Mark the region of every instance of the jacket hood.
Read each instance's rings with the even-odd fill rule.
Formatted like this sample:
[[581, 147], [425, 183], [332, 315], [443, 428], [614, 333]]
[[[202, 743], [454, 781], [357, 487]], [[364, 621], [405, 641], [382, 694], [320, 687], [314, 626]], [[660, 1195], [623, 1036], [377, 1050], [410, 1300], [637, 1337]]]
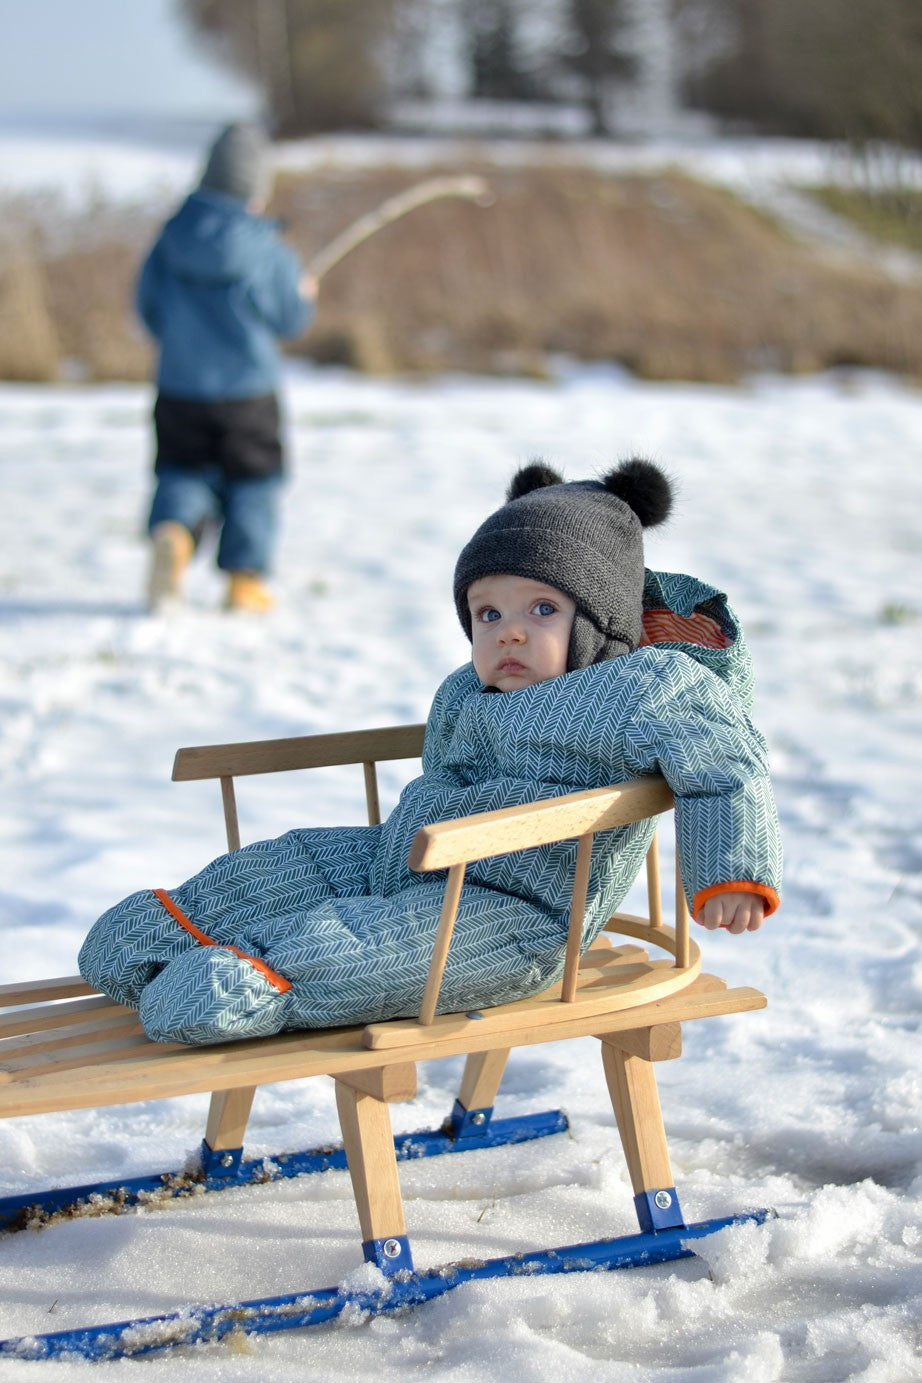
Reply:
[[182, 278], [204, 284], [221, 284], [243, 279], [251, 275], [263, 254], [267, 235], [274, 229], [272, 223], [251, 214], [239, 199], [205, 189], [200, 189], [189, 196], [164, 229], [161, 239], [161, 251], [170, 270]]
[[[743, 710], [751, 712], [754, 698], [754, 677], [751, 658], [739, 621], [722, 591], [683, 573], [659, 572], [646, 569], [644, 576], [642, 633], [638, 649], [622, 658], [604, 661], [565, 676], [591, 675], [594, 670], [621, 666], [644, 656], [647, 649], [660, 648], [676, 651], [709, 670], [725, 683]], [[482, 684], [469, 663], [467, 669], [471, 681], [470, 691]]]
[[643, 597], [643, 631], [640, 648], [656, 646], [676, 649], [708, 669], [723, 680], [746, 710], [753, 709], [754, 679], [751, 658], [739, 621], [724, 592], [685, 574], [646, 570]]

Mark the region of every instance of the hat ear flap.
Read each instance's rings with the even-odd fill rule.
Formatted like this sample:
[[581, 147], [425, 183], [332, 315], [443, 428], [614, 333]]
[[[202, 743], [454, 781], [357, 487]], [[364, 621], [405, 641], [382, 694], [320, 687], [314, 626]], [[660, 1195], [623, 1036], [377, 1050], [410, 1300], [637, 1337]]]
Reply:
[[540, 461], [535, 461], [521, 468], [513, 477], [506, 494], [506, 501], [510, 502], [538, 489], [563, 483], [563, 478], [551, 467]]
[[602, 483], [607, 490], [628, 505], [637, 516], [643, 527], [655, 526], [663, 522], [668, 516], [672, 507], [673, 489], [670, 481], [663, 471], [653, 463], [642, 458], [631, 458], [602, 477]]

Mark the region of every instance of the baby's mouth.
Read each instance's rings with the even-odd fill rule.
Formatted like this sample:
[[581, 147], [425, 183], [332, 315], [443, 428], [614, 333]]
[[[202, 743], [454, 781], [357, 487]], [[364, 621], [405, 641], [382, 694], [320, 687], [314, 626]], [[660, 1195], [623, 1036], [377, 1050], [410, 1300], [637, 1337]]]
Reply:
[[525, 666], [517, 660], [512, 658], [506, 658], [499, 663], [497, 670], [501, 673], [520, 673], [525, 671]]

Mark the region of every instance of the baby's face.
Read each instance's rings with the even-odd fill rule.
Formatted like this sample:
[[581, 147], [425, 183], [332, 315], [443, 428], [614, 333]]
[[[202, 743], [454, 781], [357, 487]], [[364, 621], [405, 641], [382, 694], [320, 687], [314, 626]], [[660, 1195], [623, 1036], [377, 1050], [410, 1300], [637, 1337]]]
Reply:
[[505, 574], [485, 577], [473, 582], [467, 592], [473, 635], [473, 665], [482, 682], [503, 691], [512, 691], [561, 675], [567, 671], [569, 643], [575, 608], [573, 600], [554, 587], [531, 579]]

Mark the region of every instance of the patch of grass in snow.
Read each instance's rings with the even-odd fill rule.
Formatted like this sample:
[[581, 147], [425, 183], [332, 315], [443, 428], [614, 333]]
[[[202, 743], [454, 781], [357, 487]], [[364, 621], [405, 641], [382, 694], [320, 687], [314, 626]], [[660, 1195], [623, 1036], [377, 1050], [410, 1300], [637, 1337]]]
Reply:
[[862, 232], [881, 241], [922, 253], [922, 191], [907, 188], [876, 191], [844, 186], [826, 185], [811, 189], [813, 195], [831, 211], [850, 220]]
[[920, 611], [906, 604], [899, 602], [886, 602], [880, 612], [880, 622], [887, 625], [901, 625], [917, 623], [920, 618]]

